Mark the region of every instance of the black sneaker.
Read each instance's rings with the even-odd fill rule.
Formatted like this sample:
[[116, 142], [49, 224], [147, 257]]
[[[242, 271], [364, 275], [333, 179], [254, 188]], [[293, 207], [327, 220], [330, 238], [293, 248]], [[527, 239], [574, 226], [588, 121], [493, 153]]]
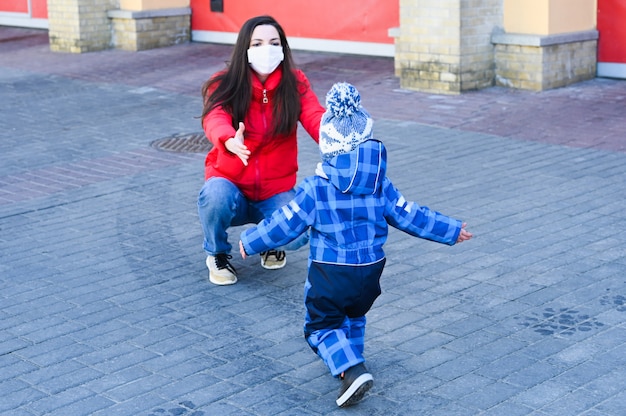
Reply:
[[286, 264], [286, 255], [285, 251], [275, 250], [268, 250], [268, 251], [260, 253], [261, 259], [261, 265], [265, 268], [270, 270], [283, 268]]
[[363, 363], [357, 365], [350, 368], [343, 373], [342, 378], [342, 384], [339, 395], [336, 401], [337, 405], [341, 407], [345, 407], [353, 405], [359, 402], [363, 398], [365, 394], [373, 385], [373, 377], [367, 370]]

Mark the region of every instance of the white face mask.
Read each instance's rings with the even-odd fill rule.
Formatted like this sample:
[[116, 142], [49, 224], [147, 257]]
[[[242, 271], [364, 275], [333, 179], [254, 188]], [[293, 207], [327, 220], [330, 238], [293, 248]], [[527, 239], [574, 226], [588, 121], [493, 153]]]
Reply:
[[249, 63], [253, 70], [262, 75], [268, 75], [272, 73], [284, 59], [284, 56], [282, 46], [276, 46], [268, 44], [262, 46], [252, 47], [247, 50], [248, 58]]

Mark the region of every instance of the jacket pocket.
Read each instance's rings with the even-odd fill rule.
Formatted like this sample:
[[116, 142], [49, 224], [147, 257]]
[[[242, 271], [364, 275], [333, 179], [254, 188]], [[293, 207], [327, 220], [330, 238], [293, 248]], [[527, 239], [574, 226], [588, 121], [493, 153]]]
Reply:
[[210, 152], [215, 152], [214, 157], [214, 168], [226, 176], [234, 178], [238, 178], [242, 173], [245, 167], [243, 163], [239, 157], [230, 153], [226, 151], [225, 152], [219, 151], [215, 148]]

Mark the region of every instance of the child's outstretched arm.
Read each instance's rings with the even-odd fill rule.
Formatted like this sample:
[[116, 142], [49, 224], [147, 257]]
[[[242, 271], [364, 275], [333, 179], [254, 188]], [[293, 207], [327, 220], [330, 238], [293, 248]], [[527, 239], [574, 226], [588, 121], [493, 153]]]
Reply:
[[243, 243], [240, 239], [239, 242], [239, 247], [240, 253], [243, 259], [246, 259], [247, 255], [244, 248]]
[[385, 217], [389, 225], [414, 236], [445, 244], [452, 245], [471, 238], [472, 234], [463, 229], [464, 223], [458, 219], [452, 218], [411, 201], [407, 201], [401, 193], [391, 182], [387, 177], [383, 182], [383, 192], [387, 201]]
[[248, 256], [284, 245], [295, 239], [306, 231], [311, 222], [314, 218], [315, 200], [310, 193], [313, 189], [306, 178], [297, 190], [294, 199], [284, 206], [274, 211], [272, 215], [265, 219], [255, 226], [247, 229], [242, 232], [240, 236], [240, 253], [244, 259]]

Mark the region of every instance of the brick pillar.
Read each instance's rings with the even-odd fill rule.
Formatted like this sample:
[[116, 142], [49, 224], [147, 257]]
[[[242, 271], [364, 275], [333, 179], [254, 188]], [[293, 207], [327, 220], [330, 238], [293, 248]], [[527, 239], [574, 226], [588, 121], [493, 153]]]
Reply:
[[191, 33], [190, 26], [190, 20], [191, 10], [189, 6], [189, 0], [120, 0], [120, 10], [110, 10], [108, 14], [111, 19], [113, 44], [115, 48], [131, 51], [137, 51], [174, 45], [189, 42]]
[[500, 0], [400, 0], [400, 29], [396, 31], [395, 50], [395, 74], [399, 77], [402, 88], [417, 90], [427, 92], [455, 94], [468, 90], [483, 88], [494, 84], [494, 59], [491, 37], [494, 30], [502, 21], [502, 4]]
[[110, 48], [111, 38], [110, 22], [106, 12], [114, 7], [115, 0], [54, 0], [48, 2], [48, 29], [51, 51], [78, 53], [101, 50]]
[[596, 0], [504, 0], [504, 32], [494, 33], [493, 42], [495, 46], [496, 85], [539, 91], [568, 85], [595, 77], [597, 58], [597, 45], [598, 33], [595, 29], [596, 19]]

